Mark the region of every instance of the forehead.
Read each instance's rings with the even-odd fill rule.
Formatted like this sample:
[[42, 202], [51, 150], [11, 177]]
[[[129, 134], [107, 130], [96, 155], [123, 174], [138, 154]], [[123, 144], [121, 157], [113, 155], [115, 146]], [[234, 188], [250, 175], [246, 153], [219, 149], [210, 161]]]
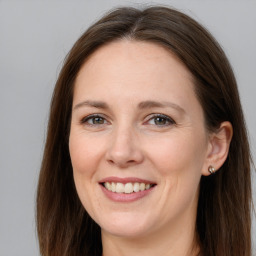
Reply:
[[[174, 83], [178, 86], [181, 84], [189, 84], [193, 89], [193, 78], [190, 72], [185, 66], [173, 53], [161, 46], [155, 43], [130, 40], [125, 39], [109, 43], [101, 47], [97, 50], [89, 57], [81, 68], [76, 78], [75, 89], [81, 86], [92, 87], [100, 84], [105, 87], [110, 84], [113, 86], [121, 87], [121, 85], [126, 84], [130, 88], [135, 84], [137, 89], [143, 85], [147, 85], [147, 90], [151, 87], [158, 87], [155, 89], [159, 89], [159, 85], [163, 85], [167, 83]], [[163, 91], [164, 86], [161, 86]]]

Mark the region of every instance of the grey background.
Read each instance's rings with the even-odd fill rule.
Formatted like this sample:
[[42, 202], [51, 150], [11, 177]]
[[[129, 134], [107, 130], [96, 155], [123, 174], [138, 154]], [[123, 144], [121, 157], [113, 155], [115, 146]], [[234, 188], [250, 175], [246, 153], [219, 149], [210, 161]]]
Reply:
[[[77, 1], [28, 1], [0, 0], [0, 118], [0, 256], [26, 256], [39, 255], [36, 234], [34, 213], [36, 188], [45, 137], [50, 98], [59, 71], [62, 65], [62, 61], [74, 42], [85, 29], [96, 20], [107, 10], [114, 6], [125, 5], [137, 6], [146, 1], [121, 1], [115, 0]], [[218, 40], [227, 54], [233, 67], [238, 81], [241, 98], [249, 130], [254, 160], [256, 155], [256, 120], [255, 116], [256, 74], [256, 0], [243, 0], [189, 0], [171, 0], [150, 2], [170, 5], [185, 12], [206, 26]], [[256, 243], [255, 219], [254, 221], [253, 239]], [[254, 175], [253, 185], [255, 188], [256, 180]], [[254, 188], [254, 203], [256, 196]]]

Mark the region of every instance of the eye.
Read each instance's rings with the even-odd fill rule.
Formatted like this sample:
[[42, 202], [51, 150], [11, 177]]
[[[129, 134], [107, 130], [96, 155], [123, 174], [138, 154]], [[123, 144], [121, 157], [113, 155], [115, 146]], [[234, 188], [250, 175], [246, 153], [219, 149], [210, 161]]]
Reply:
[[171, 118], [165, 115], [161, 114], [151, 114], [149, 120], [148, 118], [147, 124], [152, 125], [160, 126], [161, 127], [168, 126], [176, 123], [175, 122], [172, 118]]
[[90, 115], [85, 117], [81, 120], [81, 124], [84, 124], [92, 126], [97, 125], [95, 126], [107, 124], [108, 122], [105, 118], [100, 115], [96, 114], [92, 115]]

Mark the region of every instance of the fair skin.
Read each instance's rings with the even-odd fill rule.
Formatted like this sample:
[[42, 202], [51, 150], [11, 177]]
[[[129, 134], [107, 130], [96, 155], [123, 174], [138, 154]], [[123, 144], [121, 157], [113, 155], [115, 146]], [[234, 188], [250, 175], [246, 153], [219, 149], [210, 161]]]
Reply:
[[[232, 128], [229, 122], [224, 122], [216, 133], [208, 133], [205, 128], [203, 110], [195, 94], [191, 74], [181, 62], [168, 51], [153, 43], [122, 40], [103, 46], [90, 56], [81, 69], [77, 77], [75, 85], [69, 145], [75, 183], [80, 200], [91, 217], [100, 225], [102, 232], [103, 256], [169, 255], [176, 256], [194, 255], [197, 248], [195, 230], [196, 215], [198, 198], [198, 186], [202, 175], [209, 175], [208, 168], [211, 164], [217, 169], [223, 164], [227, 156], [229, 144], [232, 136]], [[121, 183], [121, 190], [115, 191], [117, 183]], [[128, 190], [124, 193], [122, 189], [127, 185]], [[137, 187], [142, 183], [142, 189]]]

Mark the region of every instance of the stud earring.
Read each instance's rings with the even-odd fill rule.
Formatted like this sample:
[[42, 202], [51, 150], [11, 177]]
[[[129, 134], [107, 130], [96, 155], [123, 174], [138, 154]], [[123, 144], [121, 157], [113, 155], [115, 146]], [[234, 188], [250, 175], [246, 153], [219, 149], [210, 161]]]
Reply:
[[216, 171], [216, 169], [212, 166], [210, 165], [208, 168], [208, 170], [210, 174], [214, 174]]

